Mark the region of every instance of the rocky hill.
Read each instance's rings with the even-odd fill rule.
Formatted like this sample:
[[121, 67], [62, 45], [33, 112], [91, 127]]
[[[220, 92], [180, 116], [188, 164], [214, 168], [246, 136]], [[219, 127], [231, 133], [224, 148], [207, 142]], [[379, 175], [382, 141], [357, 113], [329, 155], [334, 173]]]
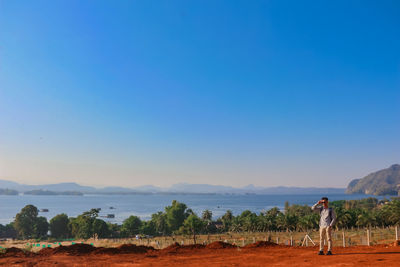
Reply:
[[400, 195], [400, 164], [394, 164], [388, 168], [380, 170], [376, 172], [370, 174], [361, 179], [355, 179], [350, 182], [347, 188], [346, 193], [353, 194], [361, 193], [362, 194], [385, 195]]

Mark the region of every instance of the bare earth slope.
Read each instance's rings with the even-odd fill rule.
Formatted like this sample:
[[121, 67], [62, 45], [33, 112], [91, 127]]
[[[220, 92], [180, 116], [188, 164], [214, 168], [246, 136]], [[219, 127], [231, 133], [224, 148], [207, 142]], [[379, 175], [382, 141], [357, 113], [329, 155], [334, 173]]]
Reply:
[[99, 248], [93, 248], [77, 246], [69, 248], [65, 247], [61, 249], [45, 249], [38, 254], [30, 253], [25, 254], [17, 249], [11, 249], [7, 253], [0, 255], [0, 265], [7, 266], [208, 266], [335, 266], [400, 266], [400, 247], [391, 245], [367, 246], [358, 246], [347, 248], [334, 248], [334, 256], [317, 256], [317, 247], [287, 247], [264, 243], [243, 248], [239, 248], [217, 244], [209, 246], [196, 245], [186, 246], [173, 245], [163, 250], [146, 249], [145, 247], [123, 247], [111, 249]]

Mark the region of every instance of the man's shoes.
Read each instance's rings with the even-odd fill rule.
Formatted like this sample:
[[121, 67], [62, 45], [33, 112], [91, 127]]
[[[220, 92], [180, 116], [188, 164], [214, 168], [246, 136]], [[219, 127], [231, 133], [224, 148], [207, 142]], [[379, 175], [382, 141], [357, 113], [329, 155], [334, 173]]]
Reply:
[[321, 249], [321, 251], [319, 251], [318, 255], [324, 255], [324, 253]]
[[326, 255], [333, 255], [331, 251], [328, 251]]

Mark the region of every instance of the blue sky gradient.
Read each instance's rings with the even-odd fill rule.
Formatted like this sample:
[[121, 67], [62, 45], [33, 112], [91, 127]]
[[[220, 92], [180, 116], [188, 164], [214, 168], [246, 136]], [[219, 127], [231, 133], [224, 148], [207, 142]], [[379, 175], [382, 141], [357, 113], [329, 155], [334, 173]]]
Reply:
[[251, 183], [261, 186], [287, 185], [296, 186], [345, 187], [349, 181], [400, 161], [400, 3], [396, 1], [82, 1], [22, 1], [0, 0], [0, 178], [35, 184], [72, 181], [90, 185], [109, 185], [132, 186], [150, 184], [165, 186], [179, 182], [220, 184], [238, 186]]

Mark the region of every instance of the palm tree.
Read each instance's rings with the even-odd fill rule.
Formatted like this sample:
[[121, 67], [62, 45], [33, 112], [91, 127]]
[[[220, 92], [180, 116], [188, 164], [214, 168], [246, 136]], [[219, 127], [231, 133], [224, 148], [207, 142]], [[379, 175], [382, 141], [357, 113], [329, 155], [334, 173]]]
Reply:
[[389, 218], [390, 222], [394, 225], [399, 225], [400, 223], [400, 199], [394, 199], [387, 205], [389, 205], [389, 209], [390, 213]]
[[359, 226], [364, 227], [368, 226], [369, 227], [375, 225], [376, 219], [373, 213], [365, 210], [362, 210], [361, 214], [358, 215], [356, 224]]
[[298, 218], [297, 216], [289, 213], [288, 214], [284, 214], [280, 213], [277, 217], [277, 226], [282, 230], [291, 231], [296, 229]]
[[203, 220], [209, 223], [210, 221], [211, 223], [212, 217], [212, 212], [209, 210], [207, 209], [203, 211], [202, 216], [202, 220]]
[[318, 225], [318, 215], [316, 214], [310, 214], [312, 215], [308, 215], [300, 217], [299, 218], [297, 225], [297, 228], [303, 231], [309, 232], [308, 231], [311, 229], [313, 229], [317, 227]]
[[352, 218], [351, 213], [345, 209], [341, 207], [339, 207], [335, 209], [335, 211], [337, 216], [337, 220], [336, 227], [341, 229], [350, 227]]
[[227, 210], [226, 212], [221, 218], [222, 223], [225, 231], [228, 231], [229, 230], [232, 223], [233, 217], [232, 211], [231, 210]]
[[232, 219], [230, 227], [230, 231], [235, 232], [240, 232], [242, 230], [242, 226], [238, 215], [237, 217], [233, 217], [233, 219]]

